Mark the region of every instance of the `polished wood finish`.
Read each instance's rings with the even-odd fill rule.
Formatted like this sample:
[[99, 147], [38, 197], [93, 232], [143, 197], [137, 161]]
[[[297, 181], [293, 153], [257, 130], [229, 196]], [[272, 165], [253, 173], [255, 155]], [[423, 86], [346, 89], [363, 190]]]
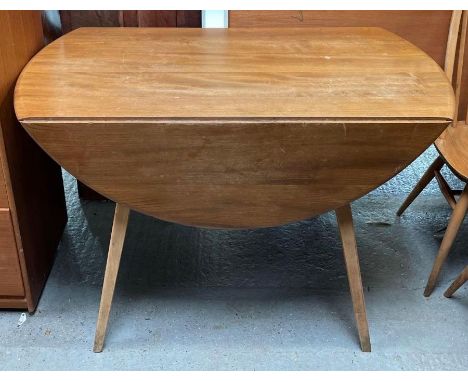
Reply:
[[109, 247], [108, 256], [104, 280], [102, 292], [94, 345], [94, 352], [101, 352], [103, 348], [106, 331], [117, 277], [127, 228], [129, 215], [130, 211], [128, 207], [118, 204], [116, 204], [111, 236]]
[[[421, 51], [391, 33], [375, 28], [285, 29], [198, 30], [194, 29], [91, 29], [77, 30], [57, 40], [36, 56], [21, 76], [16, 89], [16, 111], [24, 126], [49, 154], [84, 183], [111, 199], [153, 216], [189, 225], [239, 228], [278, 225], [316, 215], [358, 198], [397, 173], [426, 148], [448, 124], [453, 113], [453, 93], [440, 68]], [[362, 81], [362, 60], [354, 55], [355, 48], [366, 58], [366, 81]]]
[[[21, 76], [16, 92], [16, 111], [20, 119], [85, 119], [204, 118], [332, 118], [451, 119], [453, 111], [453, 93], [439, 67], [416, 47], [380, 28], [274, 29], [228, 29], [142, 28], [127, 30], [120, 28], [81, 28], [55, 41], [40, 52]], [[94, 77], [96, 86], [88, 86]], [[366, 65], [366, 74], [362, 74], [362, 66]]]
[[[188, 11], [160, 11], [140, 10], [138, 11], [127, 10], [123, 11], [118, 11], [118, 18], [115, 17], [115, 11], [61, 11], [64, 28], [64, 32], [69, 32], [80, 27], [87, 26], [106, 26], [139, 27], [201, 27], [201, 11], [192, 10]], [[79, 198], [87, 200], [105, 200], [106, 198], [81, 182], [77, 180]], [[167, 19], [175, 21], [168, 24]]]
[[449, 127], [444, 132], [436, 141], [436, 147], [440, 154], [444, 159], [446, 163], [450, 168], [461, 180], [468, 181], [468, 124], [464, 123], [458, 123], [456, 127]]
[[[53, 262], [55, 251], [66, 221], [66, 211], [60, 167], [46, 155], [24, 130], [17, 120], [13, 108], [13, 92], [16, 79], [23, 68], [30, 59], [43, 45], [41, 13], [34, 11], [0, 11], [0, 159], [2, 167], [0, 174], [4, 178], [0, 183], [0, 195], [6, 187], [7, 198], [2, 197], [2, 207], [6, 208], [1, 230], [6, 236], [0, 236], [0, 241], [10, 248], [13, 242], [16, 246], [16, 262], [19, 262], [21, 273], [14, 272], [18, 278], [15, 282], [15, 289], [7, 291], [0, 288], [0, 307], [24, 307], [23, 301], [27, 301], [27, 308], [32, 312], [35, 308]], [[24, 288], [21, 297], [18, 297], [20, 283]], [[5, 277], [1, 271], [0, 279]], [[13, 231], [15, 238], [10, 238]], [[12, 302], [7, 302], [10, 297]]]
[[28, 309], [28, 301], [23, 297], [18, 298], [13, 296], [4, 297], [0, 296], [0, 307], [3, 309]]
[[424, 292], [424, 296], [427, 297], [432, 293], [442, 266], [451, 248], [468, 209], [468, 185], [466, 185], [454, 209], [450, 219], [435, 261]]
[[362, 284], [360, 268], [351, 210], [350, 205], [346, 205], [335, 210], [343, 247], [343, 251], [352, 299], [354, 312], [358, 330], [360, 345], [363, 352], [370, 352], [371, 348], [369, 332]]
[[468, 282], [468, 266], [466, 266], [462, 272], [460, 274], [454, 281], [446, 291], [444, 294], [445, 297], [450, 298], [467, 280]]
[[447, 39], [452, 13], [451, 11], [430, 11], [424, 10], [410, 11], [368, 10], [364, 11], [354, 10], [338, 10], [332, 11], [306, 10], [298, 11], [294, 10], [282, 11], [229, 11], [229, 27], [244, 27], [254, 28], [265, 27], [308, 27], [380, 27], [399, 35], [414, 44], [427, 53], [442, 67], [444, 63]]
[[345, 122], [270, 120], [248, 122], [213, 120], [200, 121], [94, 122], [66, 121], [62, 122], [23, 120], [23, 124], [42, 147], [67, 170], [83, 182], [112, 200], [126, 204], [138, 211], [169, 221], [204, 227], [245, 228], [274, 226], [307, 218], [333, 209], [365, 194], [403, 169], [433, 141], [449, 122]]
[[[461, 12], [460, 35], [458, 39], [459, 43], [458, 59], [456, 71], [455, 92], [455, 102], [454, 121], [458, 122], [458, 115], [460, 115], [460, 105], [463, 76], [465, 57], [466, 44], [466, 40], [468, 32], [468, 11], [453, 11], [456, 12]], [[451, 37], [449, 34], [449, 44]]]
[[[460, 27], [460, 24], [462, 15], [462, 11], [456, 10], [452, 12], [451, 22], [449, 29], [445, 59], [444, 70], [451, 83], [453, 79], [454, 66], [456, 55], [457, 45]], [[458, 117], [454, 117], [455, 122]], [[463, 58], [462, 54], [459, 58]], [[457, 104], [455, 108], [457, 110]]]
[[[290, 11], [229, 11], [229, 23], [231, 27], [338, 27], [342, 26], [357, 27], [382, 27], [410, 41], [431, 56], [440, 66], [444, 68], [449, 27], [451, 21], [452, 11], [437, 11], [419, 10], [415, 11], [399, 10], [392, 11], [384, 10], [354, 11], [342, 11], [338, 10], [330, 11], [311, 10], [301, 11], [288, 10]], [[468, 71], [466, 67], [462, 74], [461, 87], [462, 88], [458, 120], [464, 120], [467, 114], [468, 94]], [[468, 62], [468, 50], [465, 50], [464, 57]]]
[[0, 290], [1, 296], [22, 297], [25, 295], [22, 279], [15, 238], [9, 209], [0, 209]]

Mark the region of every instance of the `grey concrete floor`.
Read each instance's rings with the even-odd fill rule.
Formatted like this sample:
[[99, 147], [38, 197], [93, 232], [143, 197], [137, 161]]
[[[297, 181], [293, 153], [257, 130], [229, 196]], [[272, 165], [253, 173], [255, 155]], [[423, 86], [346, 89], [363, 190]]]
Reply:
[[[69, 221], [57, 254], [57, 258], [36, 313], [19, 326], [20, 311], [0, 311], [0, 369], [33, 370], [80, 369], [203, 370], [357, 370], [466, 370], [468, 366], [468, 287], [464, 287], [450, 300], [442, 296], [443, 291], [468, 262], [468, 225], [465, 221], [440, 278], [439, 285], [430, 298], [424, 298], [422, 292], [451, 210], [432, 183], [401, 219], [394, 218], [397, 208], [435, 154], [431, 148], [402, 173], [365, 197], [353, 203], [353, 207], [372, 345], [372, 353], [360, 353], [337, 227], [333, 213], [278, 228], [237, 231], [208, 230], [179, 226], [132, 212], [104, 353], [92, 353], [92, 344], [114, 205], [108, 202], [79, 202], [73, 178], [65, 174]], [[455, 185], [458, 181], [450, 176], [450, 182]]]

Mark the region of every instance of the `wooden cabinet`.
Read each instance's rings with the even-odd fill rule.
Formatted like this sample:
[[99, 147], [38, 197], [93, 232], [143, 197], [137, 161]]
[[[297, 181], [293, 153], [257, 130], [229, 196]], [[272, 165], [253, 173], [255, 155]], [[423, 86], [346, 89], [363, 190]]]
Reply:
[[10, 213], [9, 209], [1, 209], [0, 212], [0, 288], [2, 295], [18, 298], [25, 297], [24, 289], [22, 281], [21, 271], [19, 261]]
[[67, 219], [62, 177], [60, 167], [34, 142], [17, 121], [14, 110], [13, 95], [16, 79], [32, 56], [43, 47], [44, 42], [40, 11], [0, 11], [0, 179], [0, 308], [20, 308], [34, 311], [53, 263], [55, 252]]

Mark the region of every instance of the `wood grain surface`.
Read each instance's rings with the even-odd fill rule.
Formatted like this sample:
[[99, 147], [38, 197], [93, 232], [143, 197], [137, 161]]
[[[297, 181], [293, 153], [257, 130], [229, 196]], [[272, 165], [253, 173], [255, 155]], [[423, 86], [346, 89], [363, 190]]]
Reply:
[[22, 279], [21, 270], [17, 253], [15, 237], [13, 230], [10, 214], [10, 210], [1, 208], [0, 211], [0, 288], [0, 297], [4, 296], [23, 297], [25, 292]]
[[83, 122], [29, 122], [24, 124], [36, 141], [66, 169], [83, 182], [110, 199], [127, 205], [134, 209], [168, 221], [197, 226], [234, 228], [278, 225], [307, 218], [336, 208], [365, 194], [400, 171], [433, 142], [448, 123], [444, 121], [395, 123], [391, 122], [343, 122], [299, 121], [234, 122], [209, 120], [202, 122]]
[[451, 126], [445, 130], [437, 140], [435, 145], [447, 164], [452, 170], [456, 174], [462, 179], [468, 182], [468, 125], [465, 123], [458, 123], [455, 127]]
[[16, 111], [19, 119], [36, 118], [199, 118], [211, 117], [250, 118], [256, 117], [361, 118], [452, 118], [453, 109], [452, 90], [440, 67], [419, 49], [393, 34], [379, 28], [241, 29], [205, 29], [141, 28], [136, 29], [108, 28], [83, 28], [72, 32], [53, 42], [38, 54], [23, 73], [16, 89]]
[[421, 50], [393, 34], [378, 28], [337, 28], [287, 29], [178, 30], [174, 29], [80, 29], [61, 38], [37, 55], [23, 72], [16, 88], [15, 102], [17, 114], [32, 137], [60, 164], [84, 183], [113, 200], [138, 211], [166, 220], [196, 226], [232, 228], [245, 228], [274, 226], [310, 217], [344, 205], [375, 188], [400, 171], [432, 143], [451, 121], [454, 108], [454, 96], [449, 82], [439, 66]]
[[441, 67], [444, 63], [446, 43], [452, 11], [448, 10], [443, 11], [427, 10], [331, 10], [327, 11], [317, 10], [299, 10], [265, 11], [258, 10], [248, 11], [237, 10], [239, 11], [229, 11], [229, 27], [269, 28], [273, 27], [282, 28], [301, 27], [305, 28], [316, 27], [380, 27], [399, 35], [417, 46], [431, 56]]
[[[468, 181], [468, 114], [466, 121], [459, 121], [449, 128], [444, 131], [435, 143], [436, 148], [442, 156], [449, 167], [463, 180]], [[463, 68], [468, 64], [465, 60], [466, 41], [468, 25], [468, 11], [464, 11], [461, 26], [460, 51], [458, 57], [458, 65], [455, 95], [455, 105], [458, 110], [461, 97], [462, 87], [461, 89]]]
[[[433, 58], [443, 68], [447, 44], [449, 27], [451, 19], [452, 11], [448, 10], [336, 10], [329, 11], [317, 10], [288, 10], [262, 11], [258, 10], [244, 11], [229, 11], [229, 27], [244, 27], [254, 28], [271, 27], [302, 27], [307, 28], [316, 27], [381, 27], [398, 35], [414, 44]], [[467, 117], [468, 91], [468, 71], [466, 67], [462, 74], [461, 88], [462, 89], [458, 119], [464, 121]], [[468, 62], [468, 50], [465, 50], [464, 58]]]

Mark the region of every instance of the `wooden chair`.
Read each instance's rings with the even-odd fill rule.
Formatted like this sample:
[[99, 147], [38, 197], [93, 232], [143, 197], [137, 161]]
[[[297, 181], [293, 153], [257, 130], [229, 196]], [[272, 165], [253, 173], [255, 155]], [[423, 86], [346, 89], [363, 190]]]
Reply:
[[445, 297], [450, 298], [468, 279], [468, 266], [465, 266], [464, 270], [462, 272], [455, 280], [446, 291], [444, 294]]
[[[445, 71], [448, 77], [452, 82], [459, 31], [461, 23], [461, 31], [455, 87], [456, 106], [454, 122], [435, 142], [435, 146], [438, 151], [439, 155], [426, 171], [399, 209], [396, 215], [401, 216], [406, 209], [434, 177], [437, 181], [441, 192], [453, 210], [451, 217], [431, 272], [423, 295], [428, 297], [432, 292], [443, 264], [450, 250], [468, 208], [468, 116], [466, 122], [457, 122], [458, 107], [460, 103], [460, 88], [462, 73], [464, 52], [466, 40], [468, 11], [453, 11], [448, 39], [445, 63]], [[448, 166], [457, 177], [466, 183], [463, 191], [457, 190], [452, 190], [440, 172], [444, 165]], [[456, 289], [450, 289], [452, 294]]]

